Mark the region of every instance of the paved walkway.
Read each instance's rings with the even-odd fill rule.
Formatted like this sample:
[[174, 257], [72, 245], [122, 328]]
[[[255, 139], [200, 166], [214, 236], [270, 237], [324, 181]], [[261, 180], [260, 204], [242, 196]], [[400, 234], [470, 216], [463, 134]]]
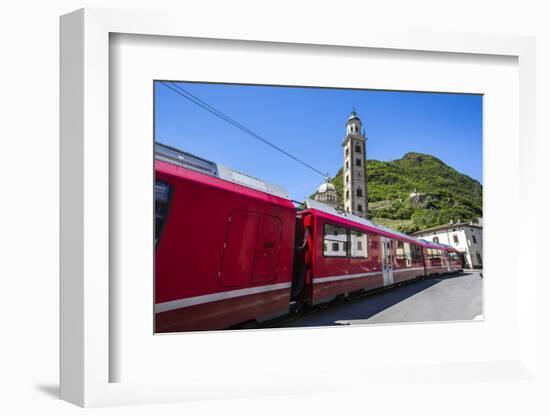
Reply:
[[468, 271], [458, 275], [429, 278], [359, 298], [351, 301], [329, 306], [323, 310], [316, 310], [302, 316], [280, 323], [276, 323], [271, 327], [298, 327], [367, 324], [377, 324], [411, 322], [446, 321], [482, 319], [482, 271]]

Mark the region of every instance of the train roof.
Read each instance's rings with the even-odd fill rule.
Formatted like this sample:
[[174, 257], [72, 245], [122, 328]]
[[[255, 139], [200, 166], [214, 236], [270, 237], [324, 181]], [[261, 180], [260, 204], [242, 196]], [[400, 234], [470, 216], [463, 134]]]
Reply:
[[437, 243], [430, 241], [422, 239], [417, 239], [426, 245], [426, 247], [431, 248], [442, 249], [444, 250], [458, 252], [458, 250], [451, 246], [446, 244], [441, 243]]
[[416, 244], [420, 245], [427, 248], [431, 248], [456, 251], [453, 247], [442, 244], [435, 243], [414, 237], [406, 234], [372, 222], [364, 218], [348, 213], [343, 213], [326, 204], [308, 198], [305, 202], [306, 208], [320, 213], [323, 217], [344, 225], [354, 226], [358, 228], [362, 228], [388, 237], [397, 238]]
[[254, 177], [237, 171], [223, 165], [194, 155], [171, 146], [156, 142], [155, 145], [155, 157], [157, 160], [198, 172], [259, 191], [267, 193], [285, 199], [290, 200], [288, 193], [285, 188], [275, 185]]
[[354, 226], [360, 228], [386, 236], [405, 240], [420, 245], [426, 245], [423, 242], [413, 237], [395, 230], [374, 223], [364, 218], [348, 213], [342, 213], [328, 205], [308, 198], [305, 202], [306, 208], [321, 213], [321, 216], [341, 224]]

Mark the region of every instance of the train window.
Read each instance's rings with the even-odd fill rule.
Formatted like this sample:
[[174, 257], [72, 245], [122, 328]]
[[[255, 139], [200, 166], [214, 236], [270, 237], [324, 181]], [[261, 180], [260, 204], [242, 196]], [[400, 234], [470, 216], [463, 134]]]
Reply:
[[429, 253], [428, 257], [432, 260], [441, 260], [441, 251], [437, 249], [429, 249]]
[[155, 246], [158, 244], [166, 218], [167, 214], [170, 195], [170, 186], [164, 182], [156, 181], [155, 184]]
[[367, 234], [359, 232], [354, 230], [350, 230], [350, 240], [351, 254], [350, 252], [351, 257], [360, 258], [368, 258], [368, 249], [367, 251], [368, 243], [368, 238]]
[[396, 251], [396, 255], [398, 258], [402, 258], [405, 257], [404, 254], [404, 245], [403, 241], [397, 241]]
[[417, 262], [422, 260], [421, 248], [420, 247], [416, 245], [412, 245], [411, 248], [411, 256], [413, 261]]
[[411, 251], [410, 244], [402, 241], [397, 241], [396, 252], [396, 256], [399, 257], [405, 258], [407, 257], [411, 257]]
[[330, 224], [324, 224], [324, 232], [323, 245], [324, 249], [323, 253], [325, 256], [338, 257], [347, 257], [348, 238], [346, 229], [342, 227], [337, 226]]
[[408, 243], [401, 241], [397, 240], [396, 251], [396, 258], [398, 262], [401, 266], [410, 266], [412, 260], [411, 245]]

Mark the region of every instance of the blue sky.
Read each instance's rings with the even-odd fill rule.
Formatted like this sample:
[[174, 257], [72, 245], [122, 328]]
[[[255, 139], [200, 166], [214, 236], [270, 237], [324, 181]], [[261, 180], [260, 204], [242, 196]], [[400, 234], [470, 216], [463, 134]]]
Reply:
[[[398, 159], [410, 151], [432, 154], [459, 171], [482, 182], [482, 96], [476, 95], [315, 88], [254, 86], [222, 84], [186, 83], [181, 81], [180, 86], [222, 112], [319, 170], [334, 175], [342, 165], [342, 143], [345, 133], [345, 123], [353, 107], [362, 121], [367, 137], [367, 158], [385, 161]], [[313, 192], [324, 180], [321, 176], [264, 144], [172, 91], [157, 81], [155, 87], [155, 140], [162, 142], [286, 188], [292, 198], [300, 201]]]

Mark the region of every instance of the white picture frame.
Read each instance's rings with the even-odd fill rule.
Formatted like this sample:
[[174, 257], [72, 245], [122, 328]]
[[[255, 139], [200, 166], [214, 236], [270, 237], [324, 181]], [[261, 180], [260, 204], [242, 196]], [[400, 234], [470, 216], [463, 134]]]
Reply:
[[[123, 358], [119, 354], [121, 350], [112, 348], [113, 339], [120, 336], [112, 318], [118, 307], [112, 293], [117, 291], [109, 277], [117, 266], [111, 250], [112, 229], [120, 218], [113, 214], [111, 176], [119, 169], [111, 154], [110, 133], [110, 37], [114, 34], [154, 36], [181, 38], [274, 43], [278, 45], [325, 46], [349, 50], [422, 51], [445, 56], [468, 55], [473, 60], [482, 55], [511, 57], [517, 59], [519, 93], [518, 118], [519, 132], [513, 134], [519, 146], [517, 157], [517, 186], [510, 191], [517, 201], [510, 209], [518, 216], [524, 241], [536, 241], [536, 218], [525, 214], [534, 189], [530, 179], [536, 168], [535, 137], [535, 43], [533, 38], [503, 35], [365, 30], [327, 34], [320, 28], [316, 31], [282, 30], [275, 24], [236, 32], [230, 23], [206, 27], [176, 14], [98, 9], [83, 9], [61, 17], [61, 340], [61, 398], [83, 407], [182, 401], [226, 397], [249, 397], [260, 395], [330, 392], [388, 384], [397, 378], [406, 385], [439, 382], [466, 382], [479, 383], [485, 380], [525, 381], [536, 377], [536, 306], [535, 297], [537, 273], [535, 262], [529, 260], [527, 250], [520, 251], [517, 261], [523, 268], [522, 280], [517, 279], [518, 269], [510, 270], [511, 281], [516, 284], [514, 318], [509, 328], [500, 328], [503, 334], [508, 330], [513, 346], [489, 361], [486, 355], [471, 356], [471, 361], [445, 362], [443, 358], [437, 364], [420, 361], [414, 365], [399, 363], [404, 368], [367, 366], [334, 365], [319, 369], [326, 377], [310, 371], [298, 376], [284, 368], [279, 372], [260, 371], [254, 381], [241, 376], [229, 383], [224, 371], [213, 381], [216, 368], [203, 372], [194, 368], [183, 377], [146, 377], [142, 380], [125, 381], [125, 377], [113, 376], [113, 370]], [[307, 334], [321, 342], [334, 333], [329, 329]], [[474, 323], [482, 333], [483, 326], [498, 322], [498, 316], [487, 313], [485, 323]], [[306, 331], [294, 330], [278, 333], [288, 341]], [[236, 344], [240, 341], [234, 337], [258, 337], [257, 331], [230, 335]], [[413, 334], [418, 326], [401, 326], [402, 333]], [[188, 340], [199, 335], [185, 334]], [[348, 329], [356, 333], [366, 328]], [[163, 343], [170, 343], [170, 337], [164, 337]], [[461, 331], [456, 325], [451, 331]], [[218, 334], [208, 334], [210, 340]], [[492, 262], [489, 254], [486, 263]], [[379, 327], [378, 333], [387, 330]]]

